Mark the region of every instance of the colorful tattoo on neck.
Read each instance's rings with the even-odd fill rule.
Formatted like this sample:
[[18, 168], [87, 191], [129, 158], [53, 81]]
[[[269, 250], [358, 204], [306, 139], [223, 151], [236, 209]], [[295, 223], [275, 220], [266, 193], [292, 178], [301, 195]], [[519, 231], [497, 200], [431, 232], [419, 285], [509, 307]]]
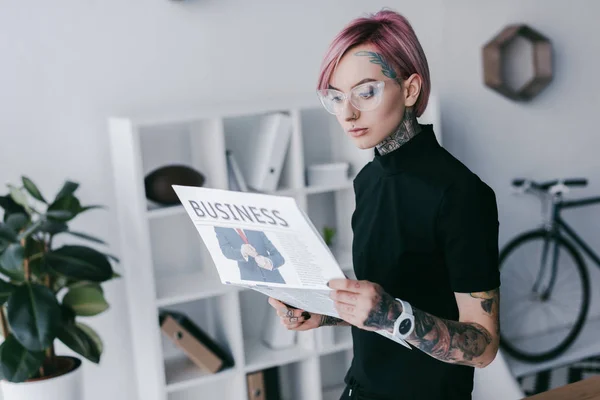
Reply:
[[409, 108], [405, 108], [404, 115], [402, 120], [394, 132], [393, 132], [381, 142], [376, 147], [380, 154], [383, 155], [399, 148], [415, 136], [421, 131], [421, 127], [418, 122], [414, 113], [414, 109], [411, 107]]
[[395, 80], [401, 83], [396, 73], [392, 67], [387, 63], [382, 55], [378, 53], [370, 51], [360, 51], [353, 54], [356, 56], [366, 56], [370, 57], [370, 62], [382, 66], [382, 72], [385, 76]]

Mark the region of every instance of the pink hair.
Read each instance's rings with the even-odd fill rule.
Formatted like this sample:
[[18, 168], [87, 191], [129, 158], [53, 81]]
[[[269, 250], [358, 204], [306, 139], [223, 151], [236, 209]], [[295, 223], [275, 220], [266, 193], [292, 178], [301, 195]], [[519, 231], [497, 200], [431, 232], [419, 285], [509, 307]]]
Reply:
[[422, 85], [419, 97], [414, 107], [416, 116], [420, 116], [426, 109], [431, 88], [429, 68], [426, 57], [418, 39], [412, 27], [406, 18], [396, 12], [389, 10], [382, 10], [377, 13], [355, 19], [348, 24], [333, 40], [322, 62], [317, 86], [318, 90], [328, 88], [331, 77], [341, 58], [350, 48], [364, 44], [371, 44], [394, 69], [399, 78], [405, 79], [414, 73], [418, 74], [422, 79]]

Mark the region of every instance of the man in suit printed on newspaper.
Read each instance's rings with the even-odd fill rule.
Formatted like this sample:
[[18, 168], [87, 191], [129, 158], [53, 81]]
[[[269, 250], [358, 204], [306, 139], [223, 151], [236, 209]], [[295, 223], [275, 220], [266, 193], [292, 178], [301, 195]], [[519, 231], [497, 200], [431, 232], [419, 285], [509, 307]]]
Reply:
[[267, 237], [264, 232], [253, 230], [237, 228], [214, 227], [221, 251], [226, 258], [237, 261], [241, 279], [249, 281], [280, 283], [284, 284], [286, 283], [282, 276], [277, 269], [286, 262], [283, 257]]

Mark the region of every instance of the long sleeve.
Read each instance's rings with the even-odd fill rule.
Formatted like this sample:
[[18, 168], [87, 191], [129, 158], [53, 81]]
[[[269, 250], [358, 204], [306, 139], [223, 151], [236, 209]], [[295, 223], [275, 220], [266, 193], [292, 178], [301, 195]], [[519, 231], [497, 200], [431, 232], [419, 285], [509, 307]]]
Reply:
[[220, 248], [224, 256], [229, 259], [237, 261], [247, 261], [241, 253], [241, 249], [233, 246], [229, 241], [225, 232], [221, 229], [215, 228], [217, 239], [219, 243]]
[[269, 257], [273, 264], [273, 268], [276, 269], [285, 263], [285, 259], [283, 257], [263, 232], [261, 232], [261, 236], [263, 241], [264, 246], [268, 253], [268, 257]]

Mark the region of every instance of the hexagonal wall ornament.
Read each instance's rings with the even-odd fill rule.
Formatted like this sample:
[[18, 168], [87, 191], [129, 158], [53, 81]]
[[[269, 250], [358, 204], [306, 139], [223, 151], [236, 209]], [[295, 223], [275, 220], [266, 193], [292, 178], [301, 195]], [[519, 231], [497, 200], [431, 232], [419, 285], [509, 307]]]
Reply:
[[[515, 101], [526, 101], [530, 100], [543, 90], [549, 84], [553, 77], [552, 60], [552, 47], [549, 39], [535, 30], [524, 24], [515, 24], [506, 27], [483, 47], [482, 53], [483, 57], [484, 81], [486, 86]], [[506, 64], [508, 55], [505, 48], [518, 38], [522, 38], [530, 42], [532, 48], [530, 56], [533, 68], [533, 74], [527, 82], [518, 88], [511, 87], [508, 83], [508, 79], [504, 66]]]

